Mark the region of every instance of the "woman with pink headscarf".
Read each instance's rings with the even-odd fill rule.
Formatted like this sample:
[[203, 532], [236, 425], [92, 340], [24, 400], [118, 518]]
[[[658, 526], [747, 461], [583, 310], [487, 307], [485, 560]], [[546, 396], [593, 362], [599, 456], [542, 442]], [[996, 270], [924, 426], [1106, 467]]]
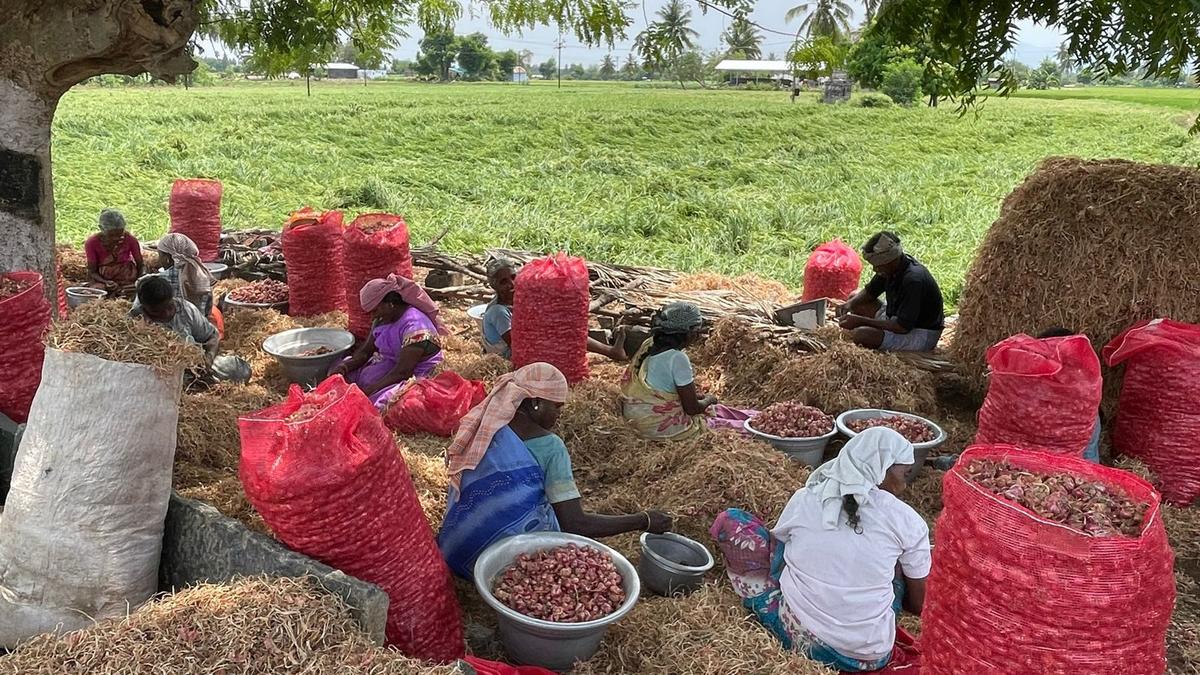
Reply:
[[442, 360], [439, 336], [447, 332], [438, 319], [439, 308], [419, 285], [403, 277], [393, 274], [384, 279], [376, 279], [366, 283], [360, 292], [360, 302], [364, 311], [370, 312], [373, 318], [372, 330], [365, 343], [348, 359], [334, 366], [328, 374], [342, 374], [348, 382], [358, 385], [379, 410], [384, 410], [410, 379], [428, 377]]

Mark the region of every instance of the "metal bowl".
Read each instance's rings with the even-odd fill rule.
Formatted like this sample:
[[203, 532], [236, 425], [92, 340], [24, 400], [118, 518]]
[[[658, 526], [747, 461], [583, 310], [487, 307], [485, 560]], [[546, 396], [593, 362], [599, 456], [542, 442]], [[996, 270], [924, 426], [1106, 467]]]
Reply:
[[836, 428], [840, 433], [848, 438], [852, 438], [859, 434], [848, 427], [849, 422], [857, 420], [896, 416], [912, 419], [927, 425], [935, 431], [935, 438], [931, 441], [913, 444], [914, 452], [914, 464], [907, 477], [909, 484], [920, 474], [929, 451], [943, 444], [947, 438], [946, 433], [937, 424], [926, 418], [913, 414], [880, 409], [855, 409], [844, 412], [836, 418]]
[[222, 280], [228, 278], [229, 270], [228, 266], [222, 263], [211, 262], [202, 263], [206, 269], [207, 268], [214, 278], [218, 280]]
[[481, 304], [470, 307], [467, 311], [469, 317], [474, 320], [480, 330], [483, 328], [484, 315], [488, 307], [488, 304]]
[[[278, 361], [285, 376], [289, 381], [303, 386], [312, 387], [324, 379], [329, 368], [348, 353], [354, 347], [354, 337], [349, 331], [333, 328], [298, 328], [281, 332], [267, 338], [263, 343], [263, 349]], [[319, 347], [327, 347], [332, 350], [330, 353], [301, 357], [300, 352]]]
[[708, 549], [698, 542], [674, 533], [653, 534], [645, 532], [640, 536], [641, 554], [638, 565], [639, 576], [645, 587], [656, 594], [665, 596], [690, 594], [702, 584], [706, 573], [714, 567], [714, 559]]
[[[498, 615], [500, 637], [510, 658], [516, 664], [537, 666], [561, 672], [569, 669], [578, 661], [586, 661], [596, 652], [609, 626], [627, 614], [636, 603], [640, 594], [640, 581], [635, 568], [621, 554], [609, 547], [585, 537], [561, 532], [537, 532], [513, 536], [497, 541], [481, 553], [474, 566], [475, 586], [484, 600]], [[565, 545], [571, 543], [598, 549], [612, 559], [621, 577], [626, 599], [614, 612], [600, 619], [577, 623], [555, 623], [526, 616], [506, 606], [495, 598], [491, 591], [494, 580], [522, 553], [532, 553]]]
[[107, 293], [105, 290], [83, 286], [67, 287], [65, 291], [68, 307], [73, 309], [83, 304], [97, 300], [101, 300], [107, 297]]
[[838, 432], [838, 426], [834, 425], [828, 433], [821, 436], [804, 438], [789, 438], [776, 436], [756, 430], [751, 424], [752, 419], [748, 419], [743, 424], [743, 428], [752, 435], [766, 441], [792, 459], [812, 467], [820, 465], [829, 442]]

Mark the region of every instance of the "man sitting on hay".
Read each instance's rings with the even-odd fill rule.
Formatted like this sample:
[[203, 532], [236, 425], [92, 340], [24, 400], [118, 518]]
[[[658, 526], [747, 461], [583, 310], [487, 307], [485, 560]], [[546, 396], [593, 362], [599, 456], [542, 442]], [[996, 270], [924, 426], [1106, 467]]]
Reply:
[[[876, 272], [866, 287], [852, 295], [842, 309], [839, 325], [850, 333], [854, 342], [863, 347], [885, 351], [929, 352], [935, 349], [944, 328], [943, 298], [938, 284], [926, 267], [911, 256], [904, 253], [898, 235], [884, 230], [872, 236], [862, 248], [863, 256]], [[885, 295], [885, 303], [879, 302], [880, 295]]]

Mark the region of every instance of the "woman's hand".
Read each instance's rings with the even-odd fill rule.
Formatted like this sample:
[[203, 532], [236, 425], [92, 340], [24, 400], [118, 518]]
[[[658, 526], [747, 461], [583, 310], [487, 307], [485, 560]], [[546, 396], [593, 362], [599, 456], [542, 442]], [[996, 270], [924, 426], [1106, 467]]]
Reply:
[[671, 515], [662, 511], [654, 510], [650, 510], [645, 512], [647, 516], [648, 526], [646, 531], [655, 534], [659, 534], [671, 531], [673, 526], [673, 519]]

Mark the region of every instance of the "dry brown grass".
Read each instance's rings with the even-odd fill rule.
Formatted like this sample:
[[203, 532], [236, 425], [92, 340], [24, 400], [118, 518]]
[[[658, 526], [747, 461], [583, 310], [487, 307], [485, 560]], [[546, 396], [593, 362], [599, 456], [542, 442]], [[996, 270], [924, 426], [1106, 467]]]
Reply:
[[783, 305], [797, 301], [800, 294], [790, 289], [782, 283], [752, 274], [744, 274], [737, 277], [731, 277], [710, 273], [697, 273], [682, 277], [672, 286], [675, 291], [701, 291], [724, 290], [733, 291], [734, 295], [746, 300]]

